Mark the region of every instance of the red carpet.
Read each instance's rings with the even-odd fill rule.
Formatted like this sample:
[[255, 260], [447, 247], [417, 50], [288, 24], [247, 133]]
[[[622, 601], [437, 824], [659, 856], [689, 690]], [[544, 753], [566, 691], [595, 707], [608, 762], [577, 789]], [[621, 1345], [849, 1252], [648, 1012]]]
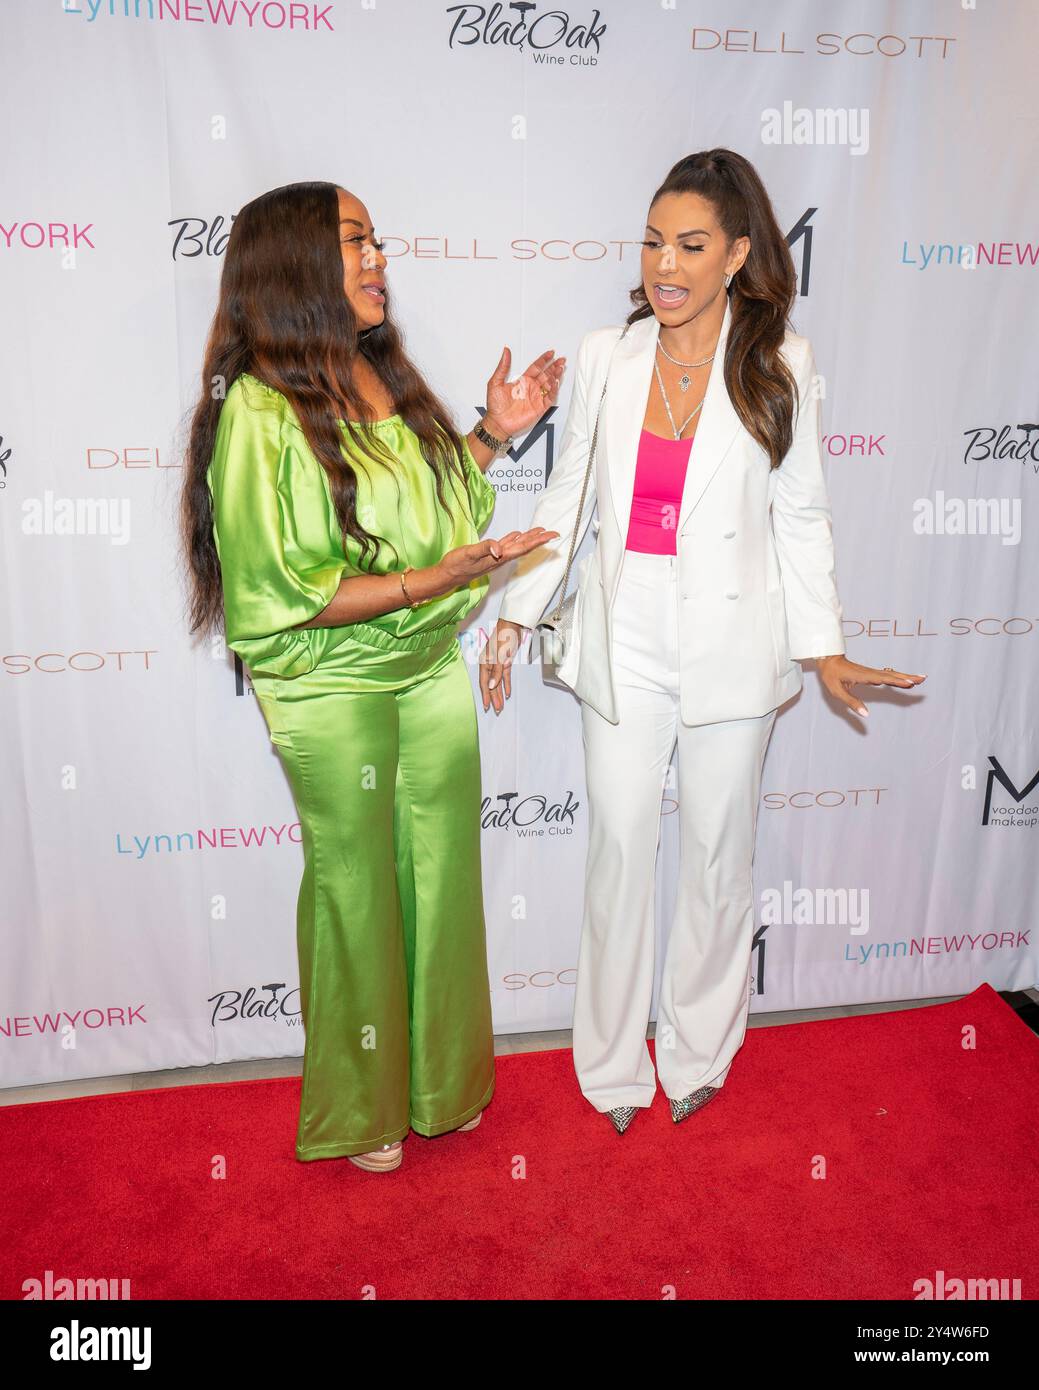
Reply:
[[[675, 1127], [662, 1092], [622, 1138], [580, 1096], [567, 1050], [499, 1058], [495, 1098], [477, 1131], [430, 1140], [409, 1136], [402, 1168], [389, 1175], [366, 1174], [341, 1159], [301, 1164], [292, 1155], [300, 1081], [293, 1079], [181, 1087], [0, 1108], [6, 1237], [0, 1257], [0, 1298], [22, 1298], [22, 1280], [33, 1277], [130, 1278], [132, 1298], [357, 1298], [371, 1285], [379, 1298], [661, 1298], [672, 1285], [678, 1298], [912, 1299], [915, 1279], [1020, 1278], [1023, 1299], [1035, 1299], [1039, 1278], [1035, 1233], [1039, 1041], [987, 984], [951, 1005], [750, 1031], [719, 1098]], [[213, 1155], [226, 1157], [226, 1180], [210, 1177]], [[967, 1026], [977, 1031], [974, 1051], [961, 1044]], [[826, 1180], [811, 1176], [825, 1159]]]

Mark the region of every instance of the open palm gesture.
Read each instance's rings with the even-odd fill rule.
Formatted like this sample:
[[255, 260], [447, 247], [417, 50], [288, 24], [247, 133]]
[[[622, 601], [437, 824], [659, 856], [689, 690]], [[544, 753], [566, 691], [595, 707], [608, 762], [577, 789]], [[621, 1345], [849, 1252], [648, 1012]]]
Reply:
[[552, 350], [546, 351], [533, 361], [523, 374], [514, 381], [507, 380], [512, 358], [510, 350], [506, 345], [487, 386], [486, 405], [489, 419], [510, 437], [525, 433], [538, 421], [548, 408], [556, 404], [566, 362], [565, 356], [556, 359]]

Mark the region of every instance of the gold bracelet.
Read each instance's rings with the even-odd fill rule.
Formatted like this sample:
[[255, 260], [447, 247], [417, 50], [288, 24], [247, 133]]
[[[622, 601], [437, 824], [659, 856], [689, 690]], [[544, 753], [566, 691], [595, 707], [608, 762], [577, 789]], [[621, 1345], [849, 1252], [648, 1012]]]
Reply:
[[408, 591], [405, 579], [406, 574], [413, 571], [414, 566], [408, 565], [404, 571], [400, 572], [400, 580], [402, 589], [406, 600], [409, 607], [413, 609], [418, 606], [415, 600], [414, 601]]

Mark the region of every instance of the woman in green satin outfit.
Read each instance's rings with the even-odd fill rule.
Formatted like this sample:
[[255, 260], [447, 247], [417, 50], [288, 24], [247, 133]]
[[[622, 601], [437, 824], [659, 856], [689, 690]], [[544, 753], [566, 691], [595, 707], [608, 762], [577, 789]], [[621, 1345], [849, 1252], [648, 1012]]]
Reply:
[[343, 1156], [372, 1171], [398, 1167], [409, 1128], [426, 1137], [475, 1126], [495, 1087], [480, 857], [480, 766], [475, 704], [456, 629], [487, 592], [490, 573], [554, 536], [542, 529], [480, 541], [496, 497], [483, 469], [556, 401], [565, 361], [543, 353], [516, 382], [507, 382], [508, 348], [487, 385], [487, 412], [473, 434], [463, 437], [406, 354], [386, 307], [385, 260], [363, 203], [335, 184], [307, 183], [278, 188], [245, 205], [232, 226], [192, 427], [182, 512], [191, 594], [191, 628], [204, 634], [223, 617], [227, 644], [244, 662], [294, 796], [302, 829], [304, 868], [297, 907], [297, 942], [305, 1045], [296, 1155], [302, 1161]]

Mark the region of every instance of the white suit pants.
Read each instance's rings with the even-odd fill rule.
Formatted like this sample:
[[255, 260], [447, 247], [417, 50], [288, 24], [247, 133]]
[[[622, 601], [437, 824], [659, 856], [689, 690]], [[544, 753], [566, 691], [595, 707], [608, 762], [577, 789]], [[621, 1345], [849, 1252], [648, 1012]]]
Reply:
[[582, 720], [589, 805], [589, 840], [584, 911], [578, 962], [573, 1033], [574, 1064], [583, 1094], [600, 1113], [621, 1106], [649, 1107], [657, 1086], [646, 1040], [655, 970], [655, 870], [665, 776], [678, 738], [680, 876], [675, 913], [663, 965], [655, 1042], [657, 1070], [664, 1095], [678, 1101], [704, 1085], [722, 1086], [746, 1032], [754, 922], [752, 863], [762, 765], [776, 714], [696, 726], [682, 724], [679, 711], [678, 599], [676, 557], [626, 551], [612, 616], [614, 669], [620, 719], [616, 726], [582, 703]]

